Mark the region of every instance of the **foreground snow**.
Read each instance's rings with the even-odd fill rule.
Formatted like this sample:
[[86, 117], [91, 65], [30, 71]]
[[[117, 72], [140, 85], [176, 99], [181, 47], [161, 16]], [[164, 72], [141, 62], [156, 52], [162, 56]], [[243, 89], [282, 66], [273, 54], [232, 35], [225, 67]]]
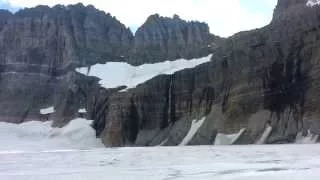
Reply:
[[184, 69], [193, 68], [196, 66], [210, 61], [212, 55], [201, 58], [189, 60], [181, 59], [173, 61], [168, 61], [152, 64], [145, 64], [138, 66], [133, 66], [129, 64], [122, 62], [109, 62], [105, 64], [98, 64], [94, 65], [89, 68], [85, 67], [81, 68], [77, 68], [76, 71], [82, 74], [90, 76], [95, 76], [101, 79], [100, 83], [103, 87], [108, 88], [114, 88], [122, 86], [127, 86], [127, 88], [133, 88], [140, 84], [157, 76], [163, 74], [173, 74], [176, 72]]
[[210, 180], [277, 180], [285, 180], [283, 179], [298, 180], [304, 179], [313, 180], [318, 180], [320, 177], [320, 145], [276, 145], [272, 146], [208, 146], [190, 147], [186, 146], [174, 147], [132, 148], [99, 149], [91, 150], [50, 151], [40, 152], [0, 152], [0, 180], [97, 180], [106, 179], [119, 180], [134, 179], [162, 180], [166, 179], [181, 180], [191, 179]]
[[[188, 146], [141, 148], [114, 148], [106, 149], [95, 136], [95, 131], [90, 127], [91, 121], [84, 119], [75, 119], [63, 128], [51, 128], [51, 122], [29, 122], [18, 125], [5, 123], [0, 123], [0, 180], [93, 180], [110, 179], [114, 180], [125, 179], [140, 180], [144, 179], [153, 180], [174, 179], [233, 180], [281, 180], [285, 179], [296, 180], [306, 179], [311, 180], [318, 180], [320, 176], [320, 145], [280, 145], [258, 146], [202, 146], [192, 147]], [[206, 119], [205, 118], [193, 122], [189, 132], [185, 139], [185, 143], [196, 133]], [[243, 131], [242, 129], [239, 133], [230, 135], [220, 134], [220, 143], [232, 143]], [[313, 141], [315, 136], [310, 133], [308, 137], [300, 137], [304, 141]], [[265, 134], [269, 133], [270, 128], [266, 128]]]

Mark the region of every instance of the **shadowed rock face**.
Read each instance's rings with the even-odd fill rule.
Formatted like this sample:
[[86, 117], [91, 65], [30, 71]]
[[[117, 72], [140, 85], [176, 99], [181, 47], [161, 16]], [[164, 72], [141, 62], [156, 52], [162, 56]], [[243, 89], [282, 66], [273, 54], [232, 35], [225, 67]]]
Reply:
[[211, 62], [192, 69], [179, 72], [171, 76], [160, 76], [126, 93], [117, 93], [112, 95], [109, 100], [109, 107], [106, 118], [106, 128], [101, 136], [106, 144], [111, 146], [134, 145], [144, 146], [161, 144], [168, 145], [178, 145], [189, 131], [192, 120], [207, 117], [204, 123], [189, 144], [213, 144], [217, 133], [238, 133], [240, 129], [245, 128], [246, 130], [235, 143], [240, 144], [256, 143], [267, 127], [272, 125], [272, 130], [265, 143], [289, 143], [294, 141], [298, 132], [306, 133], [309, 129], [314, 134], [320, 134], [318, 103], [319, 99], [318, 67], [320, 43], [319, 39], [320, 35], [320, 6], [307, 7], [305, 0], [279, 0], [275, 12], [273, 21], [266, 27], [256, 30], [239, 33], [225, 40], [213, 51], [214, 55]]
[[146, 62], [156, 62], [161, 61], [166, 59], [169, 60], [183, 58], [189, 59], [191, 58], [202, 57], [208, 54], [212, 48], [216, 44], [212, 43], [216, 37], [210, 34], [208, 25], [204, 23], [196, 22], [187, 22], [181, 19], [176, 15], [172, 18], [162, 17], [156, 14], [149, 17], [145, 23], [138, 29], [135, 35], [135, 41], [133, 53], [133, 63], [138, 64]]
[[[127, 53], [131, 45], [133, 36], [131, 32], [122, 24], [113, 17], [90, 6], [85, 7], [81, 4], [69, 6], [56, 6], [52, 8], [41, 6], [34, 8], [21, 10], [14, 15], [6, 11], [0, 11], [0, 107], [0, 117], [1, 121], [18, 122], [22, 122], [27, 120], [42, 119], [39, 114], [40, 108], [54, 106], [58, 108], [57, 113], [57, 118], [67, 117], [72, 116], [77, 109], [74, 105], [79, 106], [79, 100], [68, 100], [77, 94], [78, 85], [75, 84], [78, 75], [73, 72], [74, 68], [78, 66], [85, 66], [100, 62], [113, 61], [119, 61], [121, 56]], [[68, 104], [71, 108], [65, 108]]]

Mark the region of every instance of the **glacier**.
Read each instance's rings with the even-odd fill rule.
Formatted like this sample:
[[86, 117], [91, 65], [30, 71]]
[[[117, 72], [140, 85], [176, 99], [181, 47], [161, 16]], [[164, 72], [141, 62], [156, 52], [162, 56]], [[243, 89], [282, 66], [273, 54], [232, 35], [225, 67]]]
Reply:
[[127, 63], [121, 62], [108, 62], [105, 64], [97, 64], [90, 67], [85, 67], [77, 68], [76, 71], [84, 75], [90, 76], [94, 76], [100, 78], [100, 82], [99, 82], [102, 87], [109, 88], [116, 88], [122, 86], [127, 86], [127, 89], [134, 88], [138, 85], [159, 75], [164, 74], [168, 75], [173, 74], [176, 72], [184, 69], [193, 68], [199, 65], [210, 61], [212, 56], [210, 55], [205, 57], [188, 60], [184, 59], [180, 59], [173, 61], [166, 61], [158, 63], [150, 64], [145, 64], [138, 66], [133, 66]]

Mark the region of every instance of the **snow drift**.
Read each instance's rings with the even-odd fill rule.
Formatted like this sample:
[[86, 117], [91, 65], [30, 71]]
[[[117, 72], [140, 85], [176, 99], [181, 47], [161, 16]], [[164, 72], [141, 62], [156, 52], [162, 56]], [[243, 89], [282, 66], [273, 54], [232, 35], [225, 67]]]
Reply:
[[260, 144], [265, 144], [267, 140], [267, 139], [271, 133], [273, 128], [271, 127], [273, 126], [268, 125], [267, 126], [264, 131], [260, 138], [258, 140], [255, 144], [262, 145]]
[[168, 61], [152, 64], [145, 64], [138, 66], [133, 66], [129, 64], [122, 62], [109, 62], [105, 64], [98, 64], [94, 65], [89, 68], [87, 67], [77, 68], [76, 71], [82, 74], [89, 76], [93, 76], [97, 77], [101, 79], [99, 83], [106, 88], [114, 88], [122, 86], [127, 86], [127, 88], [133, 88], [140, 84], [157, 76], [163, 74], [173, 74], [176, 72], [184, 69], [193, 68], [196, 66], [210, 61], [212, 55], [201, 58], [189, 60], [181, 59], [173, 61]]
[[245, 131], [247, 129], [241, 129], [238, 133], [232, 134], [228, 134], [218, 133], [215, 139], [214, 145], [230, 145], [234, 144]]
[[206, 117], [204, 117], [199, 120], [193, 120], [190, 128], [187, 134], [179, 145], [179, 146], [183, 146], [188, 144], [192, 139], [202, 125], [206, 119]]
[[21, 124], [12, 124], [8, 123], [0, 122], [0, 145], [0, 151], [22, 151], [45, 150], [74, 149], [88, 149], [92, 148], [103, 147], [103, 144], [97, 139], [95, 135], [95, 130], [91, 126], [92, 121], [87, 120], [78, 118], [79, 119], [72, 120], [69, 124], [62, 128], [51, 128], [52, 122], [42, 122], [34, 121], [28, 122]]
[[318, 138], [319, 140], [319, 135], [316, 135], [310, 132], [312, 131], [308, 130], [308, 133], [305, 137], [302, 132], [300, 132], [297, 134], [296, 141], [297, 144], [313, 144], [317, 143]]

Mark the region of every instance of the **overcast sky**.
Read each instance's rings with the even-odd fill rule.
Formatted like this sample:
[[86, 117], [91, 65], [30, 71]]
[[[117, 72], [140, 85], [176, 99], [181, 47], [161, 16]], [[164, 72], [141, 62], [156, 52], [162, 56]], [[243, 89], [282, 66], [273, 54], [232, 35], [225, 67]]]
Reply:
[[110, 13], [127, 26], [134, 30], [144, 22], [149, 15], [157, 13], [163, 16], [168, 16], [172, 18], [173, 14], [178, 14], [182, 19], [203, 21], [208, 23], [212, 33], [225, 37], [229, 36], [237, 32], [261, 27], [269, 23], [272, 17], [273, 10], [276, 4], [277, 0], [0, 0], [0, 8], [14, 11], [23, 7], [32, 7], [40, 4], [52, 6], [56, 4], [74, 4], [80, 2], [86, 5], [91, 4], [97, 8]]

